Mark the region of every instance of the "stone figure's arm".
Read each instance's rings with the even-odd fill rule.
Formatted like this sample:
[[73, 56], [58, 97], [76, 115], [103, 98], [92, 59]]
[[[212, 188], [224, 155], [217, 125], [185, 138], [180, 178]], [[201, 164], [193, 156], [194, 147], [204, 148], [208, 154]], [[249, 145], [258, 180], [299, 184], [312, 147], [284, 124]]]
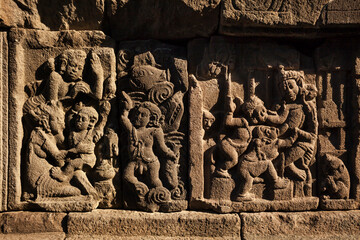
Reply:
[[128, 116], [129, 116], [129, 112], [133, 107], [133, 102], [129, 96], [124, 92], [122, 91], [121, 95], [123, 99], [122, 99], [120, 104], [123, 106], [121, 106], [120, 115], [120, 124], [124, 127], [126, 131], [130, 133], [132, 130], [132, 124]]
[[42, 149], [48, 154], [56, 161], [58, 165], [62, 165], [64, 160], [68, 153], [68, 151], [66, 150], [59, 150], [55, 142], [53, 142], [49, 139], [45, 137], [45, 140], [41, 146]]
[[176, 156], [173, 151], [171, 151], [170, 147], [169, 149], [165, 143], [164, 133], [163, 132], [161, 128], [156, 128], [154, 132], [154, 141], [156, 144], [158, 148], [165, 156], [170, 158], [174, 160], [176, 159]]
[[58, 100], [59, 86], [63, 80], [60, 74], [54, 71], [50, 74], [49, 79], [49, 89], [48, 87], [49, 95], [49, 101], [53, 100], [57, 101]]
[[244, 127], [248, 126], [248, 123], [246, 119], [242, 117], [236, 118], [233, 117], [233, 114], [234, 113], [230, 112], [226, 115], [225, 120], [225, 125], [231, 127]]
[[310, 142], [311, 141], [315, 140], [316, 138], [316, 134], [305, 131], [301, 129], [298, 129], [297, 127], [296, 131], [298, 132], [299, 137], [300, 137], [305, 140]]
[[110, 112], [111, 108], [111, 105], [109, 101], [105, 101], [100, 104], [99, 114], [100, 112], [100, 118], [98, 122], [97, 122], [93, 132], [93, 140], [95, 143], [98, 142], [103, 135], [103, 133], [105, 126], [107, 122], [108, 116]]
[[279, 114], [278, 112], [268, 110], [267, 122], [273, 124], [283, 124], [286, 120], [289, 114], [289, 109], [284, 105], [283, 105], [282, 109]]
[[91, 52], [90, 57], [90, 64], [94, 77], [95, 82], [94, 83], [92, 91], [95, 96], [99, 99], [102, 99], [103, 92], [104, 76], [103, 68], [101, 64], [100, 57], [99, 59], [98, 55], [93, 52]]

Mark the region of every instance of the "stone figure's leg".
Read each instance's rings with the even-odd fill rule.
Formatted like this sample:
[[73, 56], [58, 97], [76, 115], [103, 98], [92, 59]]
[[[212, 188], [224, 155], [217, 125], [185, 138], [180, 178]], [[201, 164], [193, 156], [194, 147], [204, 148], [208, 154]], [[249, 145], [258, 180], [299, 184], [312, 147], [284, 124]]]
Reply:
[[162, 183], [159, 177], [160, 163], [157, 159], [156, 161], [149, 163], [148, 164], [148, 178], [150, 186], [155, 187], [161, 187], [162, 185]]

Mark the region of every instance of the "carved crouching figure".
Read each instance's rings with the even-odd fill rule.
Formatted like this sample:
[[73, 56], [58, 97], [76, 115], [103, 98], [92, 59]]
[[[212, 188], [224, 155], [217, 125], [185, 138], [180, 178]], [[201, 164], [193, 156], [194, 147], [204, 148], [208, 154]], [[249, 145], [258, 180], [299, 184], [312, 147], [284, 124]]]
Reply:
[[62, 182], [71, 180], [76, 170], [83, 170], [83, 168], [93, 168], [96, 162], [96, 156], [94, 151], [95, 145], [99, 140], [102, 134], [110, 109], [110, 103], [106, 101], [102, 103], [100, 111], [101, 120], [98, 123], [99, 115], [93, 107], [81, 107], [80, 110], [72, 115], [71, 130], [68, 139], [68, 144], [72, 149], [76, 149], [76, 153], [72, 154], [71, 158], [67, 158], [65, 166], [61, 169], [58, 167], [51, 168], [51, 176], [56, 179]]
[[236, 201], [250, 201], [254, 199], [254, 194], [250, 193], [253, 184], [254, 177], [258, 177], [265, 172], [270, 180], [266, 183], [272, 184], [273, 189], [279, 189], [286, 188], [289, 182], [287, 179], [281, 178], [278, 176], [275, 168], [272, 162], [279, 154], [278, 148], [288, 144], [284, 141], [277, 138], [279, 132], [277, 128], [260, 125], [254, 128], [252, 132], [253, 139], [252, 139], [248, 149], [240, 158], [238, 166], [238, 173], [241, 183], [239, 192]]
[[[162, 116], [160, 109], [154, 104], [150, 102], [144, 102], [134, 107], [131, 98], [124, 92], [122, 92], [122, 105], [120, 121], [124, 129], [127, 133], [129, 137], [128, 144], [129, 160], [124, 170], [124, 179], [137, 193], [140, 201], [149, 191], [149, 188], [161, 188], [162, 190], [169, 197], [164, 197], [164, 199], [170, 200], [170, 192], [164, 188], [159, 176], [160, 162], [154, 151], [154, 147], [165, 157], [175, 161], [177, 157], [165, 144], [164, 134], [160, 125], [161, 116]], [[133, 108], [134, 114], [129, 118], [129, 113]], [[144, 179], [145, 183], [140, 181], [139, 178]]]
[[323, 163], [323, 170], [324, 178], [321, 184], [321, 194], [323, 199], [349, 199], [350, 183], [350, 177], [347, 169], [342, 160], [336, 157], [329, 154], [326, 154], [323, 158], [324, 162]]

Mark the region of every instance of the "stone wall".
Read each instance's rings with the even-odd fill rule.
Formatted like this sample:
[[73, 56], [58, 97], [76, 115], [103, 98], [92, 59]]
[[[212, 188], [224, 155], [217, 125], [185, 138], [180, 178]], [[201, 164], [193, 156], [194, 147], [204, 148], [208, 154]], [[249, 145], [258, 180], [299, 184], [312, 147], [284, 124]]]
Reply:
[[111, 239], [320, 239], [359, 239], [360, 232], [360, 143], [360, 0], [289, 1], [285, 0], [147, 0], [142, 1], [128, 0], [46, 1], [0, 0], [0, 149], [0, 237], [7, 239], [84, 239], [88, 238]]

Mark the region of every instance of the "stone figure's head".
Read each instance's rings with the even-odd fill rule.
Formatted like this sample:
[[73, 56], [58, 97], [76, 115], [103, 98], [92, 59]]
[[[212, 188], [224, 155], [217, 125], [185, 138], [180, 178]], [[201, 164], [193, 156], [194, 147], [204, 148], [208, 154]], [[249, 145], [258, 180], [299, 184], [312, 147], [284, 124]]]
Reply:
[[246, 100], [242, 106], [243, 111], [250, 124], [259, 124], [264, 123], [267, 119], [268, 116], [267, 111], [262, 100], [256, 96], [254, 96], [247, 100]]
[[46, 104], [44, 103], [40, 105], [33, 110], [30, 111], [31, 116], [33, 117], [38, 126], [42, 128], [45, 132], [50, 133], [54, 135], [61, 134], [65, 128], [65, 115], [61, 105], [58, 101], [57, 103]]
[[336, 177], [334, 178], [336, 179], [340, 178], [341, 174], [345, 171], [346, 171], [346, 168], [342, 160], [330, 154], [325, 154], [323, 159], [324, 161], [324, 172], [328, 175]]
[[135, 128], [146, 127], [160, 127], [163, 117], [160, 109], [154, 104], [150, 102], [146, 101], [141, 103], [134, 108], [134, 111], [132, 117], [132, 122], [135, 127]]
[[265, 154], [267, 160], [272, 160], [276, 158], [279, 154], [277, 144], [278, 137], [279, 133], [279, 129], [275, 127], [272, 127], [263, 125], [259, 125], [254, 128], [252, 132], [253, 140], [251, 141], [255, 144], [255, 149], [257, 149], [263, 153]]
[[93, 129], [98, 120], [99, 117], [97, 111], [92, 107], [84, 107], [79, 110], [79, 112], [74, 116], [75, 120], [74, 118], [75, 129], [78, 131], [81, 131]]
[[74, 82], [82, 80], [83, 71], [85, 64], [86, 57], [86, 53], [84, 51], [80, 50], [65, 50], [59, 57], [59, 73], [63, 76], [65, 81]]
[[213, 114], [209, 111], [207, 110], [203, 110], [203, 129], [207, 131], [208, 129], [209, 131], [212, 126], [215, 120], [215, 118]]
[[278, 86], [281, 94], [284, 99], [287, 103], [291, 103], [297, 100], [298, 96], [302, 94], [305, 94], [305, 79], [304, 72], [302, 71], [288, 71], [284, 70], [284, 66], [280, 65], [282, 66], [279, 66], [279, 71]]

